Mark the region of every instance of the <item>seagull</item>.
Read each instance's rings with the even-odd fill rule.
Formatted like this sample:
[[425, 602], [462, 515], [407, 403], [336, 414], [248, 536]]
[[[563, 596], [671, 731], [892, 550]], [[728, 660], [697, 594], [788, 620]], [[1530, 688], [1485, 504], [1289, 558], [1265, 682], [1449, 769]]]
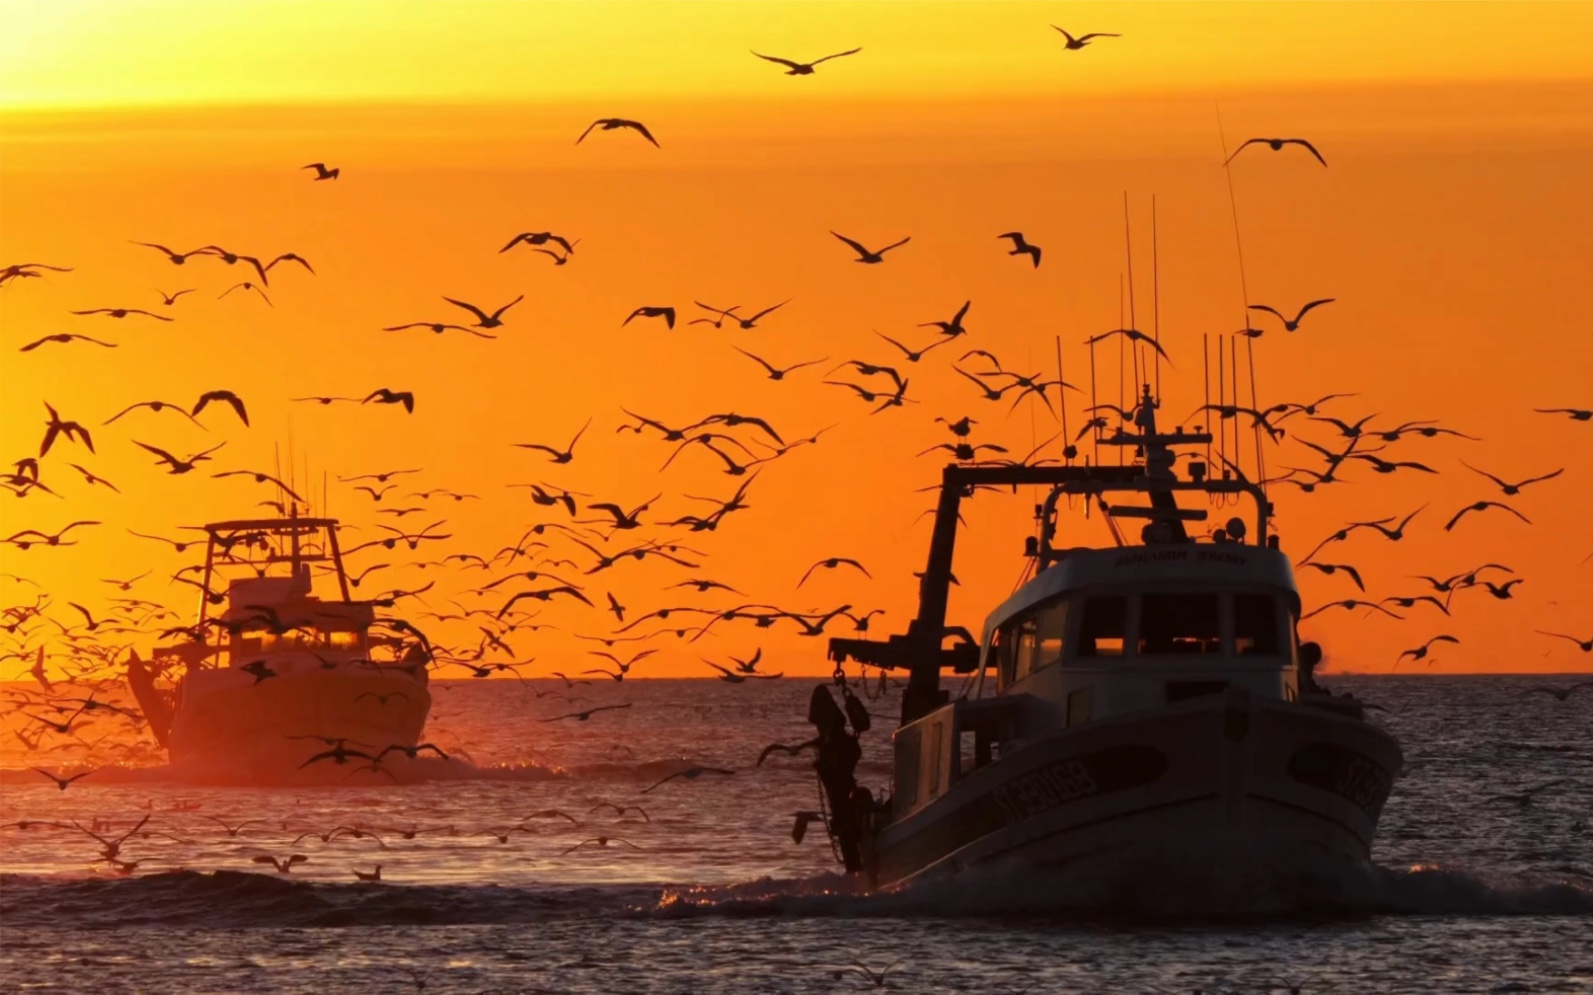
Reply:
[[950, 321], [936, 321], [918, 324], [918, 327], [936, 327], [948, 338], [954, 338], [961, 335], [967, 334], [967, 329], [961, 324], [971, 305], [971, 300], [967, 300], [961, 307]]
[[59, 333], [40, 338], [21, 347], [19, 352], [30, 352], [45, 344], [53, 342], [65, 344], [77, 340], [92, 343], [103, 347], [116, 348], [117, 344], [96, 339], [88, 336], [72, 333]]
[[317, 174], [314, 178], [314, 181], [335, 180], [339, 178], [340, 172], [340, 168], [334, 167], [329, 169], [324, 162], [317, 162], [300, 167], [302, 169], [314, 169]]
[[206, 450], [190, 455], [185, 459], [179, 459], [169, 452], [154, 446], [140, 442], [136, 440], [132, 440], [135, 444], [157, 456], [160, 463], [165, 463], [171, 467], [169, 474], [174, 475], [179, 475], [194, 471], [198, 462], [211, 460], [210, 454], [227, 444], [224, 442]]
[[[848, 970], [865, 978], [877, 989], [884, 988], [887, 978], [891, 971], [904, 961], [898, 960], [877, 972], [870, 968], [859, 961], [853, 961]], [[844, 972], [838, 972], [834, 972], [838, 980]]]
[[1575, 421], [1582, 422], [1593, 421], [1593, 409], [1556, 408], [1552, 409], [1541, 409], [1533, 408], [1536, 413], [1565, 414]]
[[[522, 242], [534, 247], [541, 246], [551, 241], [559, 245], [564, 249], [566, 258], [573, 253], [574, 246], [581, 240], [572, 243], [561, 236], [548, 231], [540, 232], [523, 232], [518, 234], [498, 252], [501, 254], [508, 251]], [[555, 258], [560, 258], [555, 254]]]
[[[1548, 695], [1561, 702], [1567, 701], [1571, 694], [1582, 688], [1593, 688], [1593, 680], [1574, 684], [1564, 688], [1545, 686], [1536, 686], [1523, 693], [1527, 694], [1540, 693]], [[1593, 646], [1593, 640], [1588, 644]]]
[[444, 297], [444, 301], [472, 312], [478, 319], [476, 327], [481, 328], [493, 328], [502, 326], [501, 315], [523, 299], [523, 293], [512, 301], [496, 310], [490, 316], [472, 304], [450, 298]]
[[[385, 388], [381, 388], [374, 391], [359, 403], [369, 403], [373, 401], [384, 404], [401, 404], [405, 409], [407, 413], [413, 414], [415, 402], [413, 393], [406, 391], [395, 391]], [[337, 399], [324, 399], [316, 398], [324, 404]]]
[[642, 306], [633, 311], [622, 323], [622, 327], [629, 324], [631, 320], [638, 317], [651, 318], [662, 317], [665, 321], [667, 328], [674, 329], [676, 317], [676, 309], [669, 306]]
[[1501, 585], [1484, 580], [1483, 585], [1494, 598], [1501, 600], [1509, 600], [1512, 596], [1511, 589], [1516, 585], [1524, 582], [1524, 579], [1517, 578], [1505, 582]]
[[[615, 813], [616, 819], [623, 819], [629, 811], [639, 813], [645, 821], [650, 822], [650, 815], [640, 806], [622, 806], [609, 802], [602, 802], [589, 810], [588, 815], [594, 814], [605, 808], [612, 809]], [[577, 821], [561, 812], [558, 815], [570, 818], [572, 822]]]
[[1581, 651], [1585, 653], [1593, 653], [1593, 636], [1585, 640], [1569, 635], [1541, 630], [1533, 630], [1539, 634], [1555, 638], [1568, 640], [1578, 646]]
[[1515, 509], [1500, 502], [1488, 501], [1477, 501], [1460, 509], [1449, 521], [1445, 526], [1445, 531], [1452, 531], [1463, 516], [1471, 512], [1481, 512], [1491, 507], [1501, 509], [1509, 512], [1527, 524], [1531, 524], [1531, 520]]
[[190, 413], [190, 417], [195, 418], [212, 402], [222, 402], [230, 405], [245, 426], [249, 426], [249, 420], [243, 400], [231, 390], [212, 390], [201, 395]]
[[497, 336], [464, 326], [438, 322], [414, 322], [397, 326], [384, 327], [382, 330], [392, 332], [401, 331], [413, 328], [426, 328], [436, 334], [441, 334], [446, 331], [453, 330], [462, 331], [478, 337], [493, 339], [497, 338]]
[[1564, 473], [1564, 467], [1547, 474], [1526, 479], [1517, 483], [1509, 483], [1490, 473], [1481, 470], [1461, 460], [1463, 466], [1487, 478], [1500, 487], [1505, 496], [1518, 496], [1522, 488], [1531, 484], [1556, 478]]
[[1365, 586], [1357, 569], [1353, 566], [1342, 564], [1330, 564], [1310, 562], [1301, 563], [1300, 567], [1309, 567], [1314, 568], [1330, 576], [1341, 570], [1347, 574], [1361, 591], [1365, 592]]
[[998, 239], [1003, 238], [1012, 240], [1013, 248], [1007, 253], [1014, 256], [1026, 254], [1031, 257], [1033, 268], [1039, 268], [1042, 252], [1041, 248], [1027, 242], [1022, 232], [1013, 231], [997, 235]]
[[1484, 801], [1492, 802], [1511, 802], [1522, 808], [1529, 806], [1536, 795], [1552, 787], [1565, 783], [1565, 779], [1561, 778], [1548, 781], [1532, 787], [1518, 793], [1504, 793], [1491, 796]]
[[196, 289], [187, 289], [181, 290], [169, 295], [163, 291], [157, 289], [157, 293], [162, 297], [162, 303], [166, 306], [171, 306], [175, 303], [177, 299], [186, 294], [196, 292]]
[[[130, 240], [133, 244], [155, 249], [161, 252], [175, 265], [184, 265], [189, 257], [201, 254], [207, 254], [204, 249], [193, 250], [186, 253], [178, 253], [161, 244]], [[175, 300], [176, 294], [171, 300]]]
[[1274, 151], [1281, 151], [1284, 146], [1289, 144], [1300, 145], [1306, 149], [1326, 168], [1325, 160], [1314, 146], [1308, 140], [1296, 138], [1251, 138], [1239, 146], [1222, 165], [1227, 166], [1237, 155], [1247, 147], [1254, 144], [1264, 144], [1268, 146]]
[[551, 461], [556, 464], [567, 464], [573, 460], [573, 451], [578, 441], [593, 421], [590, 417], [587, 422], [575, 435], [568, 447], [562, 451], [543, 444], [519, 443], [511, 444], [516, 447], [532, 449], [544, 451], [552, 457]]
[[828, 357], [812, 361], [800, 362], [790, 366], [782, 367], [776, 367], [760, 357], [746, 350], [736, 347], [736, 351], [752, 359], [764, 368], [768, 373], [768, 379], [778, 381], [783, 380], [786, 375], [799, 369], [827, 362]]
[[42, 774], [55, 782], [59, 790], [64, 792], [73, 783], [80, 779], [97, 772], [98, 768], [88, 770], [66, 778], [62, 778], [47, 770], [37, 767], [30, 768]]
[[98, 308], [96, 309], [70, 311], [75, 315], [87, 315], [104, 314], [113, 318], [121, 319], [133, 314], [146, 316], [171, 323], [174, 319], [136, 308]]
[[858, 255], [857, 262], [868, 264], [877, 264], [884, 261], [884, 253], [905, 244], [910, 241], [910, 236], [884, 247], [877, 251], [870, 250], [861, 244], [832, 230], [830, 233], [835, 237], [850, 246]]
[[566, 714], [539, 720], [543, 722], [551, 722], [569, 718], [573, 718], [581, 722], [589, 721], [590, 717], [596, 713], [611, 710], [626, 709], [632, 707], [632, 703], [624, 703], [626, 704], [598, 706], [588, 710]]
[[871, 575], [863, 565], [854, 559], [842, 557], [832, 557], [818, 561], [808, 568], [796, 586], [801, 587], [814, 571], [822, 567], [828, 569], [834, 569], [842, 565], [849, 565], [862, 572], [865, 577], [872, 579]]
[[1156, 340], [1150, 336], [1136, 329], [1116, 329], [1087, 339], [1085, 344], [1091, 346], [1111, 337], [1121, 335], [1135, 342], [1142, 342], [1149, 345], [1171, 365], [1169, 356]]
[[218, 296], [218, 300], [224, 298], [236, 290], [253, 290], [270, 306], [274, 306], [264, 291], [260, 286], [248, 281], [244, 281], [234, 285]]
[[752, 51], [756, 57], [788, 67], [785, 75], [793, 76], [812, 75], [817, 65], [829, 60], [859, 53], [863, 49], [860, 47], [826, 56], [808, 63], [802, 63], [782, 58], [769, 56]]
[[636, 131], [656, 147], [660, 147], [657, 141], [643, 123], [637, 121], [618, 118], [600, 118], [595, 121], [584, 130], [575, 144], [579, 145], [595, 127], [605, 131], [628, 128]]
[[1297, 331], [1300, 323], [1308, 312], [1319, 306], [1334, 302], [1334, 298], [1314, 300], [1303, 305], [1292, 320], [1288, 319], [1280, 312], [1271, 306], [1260, 304], [1248, 305], [1248, 309], [1263, 311], [1273, 314], [1281, 320], [1286, 331], [1291, 333]]
[[1079, 50], [1087, 46], [1091, 40], [1100, 37], [1121, 37], [1121, 34], [1100, 32], [1087, 33], [1076, 38], [1065, 30], [1055, 25], [1050, 25], [1056, 30], [1063, 35], [1066, 40], [1065, 46], [1066, 50]]
[[732, 776], [737, 772], [730, 770], [714, 767], [698, 766], [692, 766], [667, 776], [642, 791], [642, 793], [649, 793], [662, 785], [678, 778], [684, 778], [688, 780], [695, 780], [705, 774], [713, 774], [725, 776]]
[[560, 856], [566, 855], [590, 844], [594, 844], [599, 847], [606, 847], [612, 842], [622, 843], [637, 851], [645, 849], [623, 838], [602, 836], [583, 841], [561, 852]]
[[258, 864], [271, 864], [279, 874], [288, 874], [295, 864], [306, 862], [310, 859], [302, 854], [294, 854], [282, 859], [269, 855], [254, 856], [251, 861]]
[[1396, 666], [1408, 656], [1415, 661], [1426, 659], [1434, 643], [1445, 642], [1459, 645], [1459, 639], [1449, 635], [1439, 635], [1429, 639], [1419, 647], [1406, 650], [1396, 659]]

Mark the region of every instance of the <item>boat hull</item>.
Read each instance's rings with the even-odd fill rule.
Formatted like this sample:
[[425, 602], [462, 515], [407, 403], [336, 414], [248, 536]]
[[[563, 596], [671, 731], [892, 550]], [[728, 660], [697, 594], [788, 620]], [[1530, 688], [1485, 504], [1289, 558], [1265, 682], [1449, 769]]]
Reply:
[[1185, 868], [1222, 866], [1236, 855], [1257, 858], [1273, 868], [1300, 868], [1324, 860], [1366, 862], [1380, 812], [1403, 762], [1397, 741], [1376, 727], [1350, 716], [1296, 703], [1262, 699], [1234, 688], [1226, 693], [1175, 704], [1155, 711], [1085, 724], [1034, 740], [995, 762], [962, 775], [943, 795], [904, 818], [884, 825], [872, 836], [868, 863], [872, 881], [878, 886], [998, 864], [1099, 873], [1108, 868]]
[[413, 747], [420, 741], [432, 699], [425, 683], [402, 671], [387, 672], [364, 668], [326, 672], [303, 670], [256, 682], [251, 674], [231, 669], [205, 671], [189, 676], [179, 685], [169, 738], [169, 755], [174, 766], [191, 776], [262, 783], [340, 783], [360, 778], [384, 781], [397, 777], [408, 757], [390, 753], [377, 771], [363, 758], [307, 760], [332, 748], [328, 740], [345, 740], [348, 749], [373, 756], [389, 745]]

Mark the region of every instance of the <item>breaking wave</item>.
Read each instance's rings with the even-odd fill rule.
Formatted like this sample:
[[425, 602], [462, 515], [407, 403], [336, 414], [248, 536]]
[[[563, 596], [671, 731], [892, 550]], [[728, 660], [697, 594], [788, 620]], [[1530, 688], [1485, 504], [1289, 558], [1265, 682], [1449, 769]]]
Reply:
[[606, 918], [645, 919], [795, 917], [832, 918], [1042, 918], [1110, 922], [1169, 919], [1194, 923], [1246, 917], [1355, 918], [1375, 915], [1502, 916], [1593, 916], [1593, 875], [1574, 868], [1552, 875], [1516, 875], [1431, 866], [1398, 867], [1341, 867], [1334, 875], [1295, 875], [1247, 892], [1230, 878], [1224, 891], [1193, 892], [1190, 883], [1149, 868], [1128, 892], [1122, 875], [999, 869], [922, 882], [873, 894], [863, 894], [840, 874], [787, 880], [766, 879], [725, 886], [630, 885], [505, 887], [308, 882], [265, 873], [175, 871], [128, 878], [0, 876], [0, 918], [56, 926], [312, 927], [529, 924], [559, 919]]

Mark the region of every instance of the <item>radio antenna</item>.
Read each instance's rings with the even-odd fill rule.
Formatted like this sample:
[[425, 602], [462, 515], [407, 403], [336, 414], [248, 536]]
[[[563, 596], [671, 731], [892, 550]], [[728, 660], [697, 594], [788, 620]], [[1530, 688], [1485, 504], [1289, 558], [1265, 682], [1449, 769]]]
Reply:
[[1161, 396], [1160, 368], [1161, 362], [1161, 346], [1159, 332], [1159, 279], [1157, 227], [1156, 196], [1153, 192], [1151, 197], [1152, 219], [1153, 283], [1153, 340], [1156, 344], [1154, 361], [1155, 365], [1155, 389], [1159, 400]]
[[[1249, 328], [1249, 296], [1236, 197], [1219, 102], [1213, 102], [1219, 131], [1219, 140], [1226, 183], [1229, 195], [1243, 306], [1241, 328]], [[1266, 493], [1266, 479], [1262, 437], [1263, 427], [1258, 419], [1254, 426], [1258, 486]], [[1251, 408], [1259, 411], [1255, 366], [1254, 337], [1246, 335], [1246, 339], [1251, 395]]]
[[1059, 409], [1063, 435], [1064, 455], [1065, 462], [1070, 463], [1072, 457], [1068, 455], [1068, 448], [1072, 446], [1072, 442], [1068, 427], [1066, 386], [1063, 373], [1062, 348], [1060, 334], [1055, 337], [1055, 343], [1059, 392]]

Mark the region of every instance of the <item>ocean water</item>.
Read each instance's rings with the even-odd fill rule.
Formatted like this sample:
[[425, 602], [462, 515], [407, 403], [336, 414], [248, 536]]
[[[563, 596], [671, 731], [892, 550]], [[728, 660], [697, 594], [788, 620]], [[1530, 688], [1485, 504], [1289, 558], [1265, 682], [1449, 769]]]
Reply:
[[[103, 762], [108, 744], [31, 754], [7, 731], [0, 762], [0, 904], [0, 990], [62, 992], [310, 992], [789, 993], [866, 991], [1002, 993], [1305, 992], [1593, 992], [1593, 696], [1584, 691], [1563, 702], [1528, 690], [1566, 677], [1331, 677], [1328, 682], [1384, 707], [1373, 716], [1401, 738], [1408, 762], [1384, 813], [1372, 865], [1308, 886], [1260, 880], [1239, 905], [1215, 915], [1188, 882], [1149, 875], [1105, 904], [1074, 880], [1001, 872], [864, 897], [839, 873], [821, 828], [792, 843], [792, 812], [818, 807], [809, 761], [775, 755], [760, 769], [753, 764], [764, 744], [805, 739], [805, 699], [816, 679], [729, 684], [711, 680], [631, 680], [566, 688], [558, 681], [437, 681], [428, 738], [470, 765], [435, 764], [439, 780], [395, 786], [358, 774], [345, 784], [284, 789], [184, 784], [152, 765], [101, 772], [62, 791], [27, 766]], [[870, 707], [885, 719], [866, 738], [860, 781], [883, 787], [895, 688]], [[139, 863], [126, 877], [98, 862], [100, 844], [82, 829], [13, 825], [21, 820], [71, 823], [113, 839], [148, 815], [142, 833], [123, 842], [120, 859]], [[632, 703], [584, 721], [541, 721], [573, 710], [560, 691], [591, 705]], [[652, 784], [695, 763], [735, 772]], [[1491, 798], [1561, 778], [1527, 805]], [[282, 875], [253, 857], [306, 856]], [[86, 741], [118, 728], [107, 719], [82, 731]], [[306, 836], [343, 826], [373, 835]], [[601, 803], [644, 807], [620, 817]], [[889, 972], [878, 986], [857, 967]], [[379, 863], [379, 883], [354, 879]]]

